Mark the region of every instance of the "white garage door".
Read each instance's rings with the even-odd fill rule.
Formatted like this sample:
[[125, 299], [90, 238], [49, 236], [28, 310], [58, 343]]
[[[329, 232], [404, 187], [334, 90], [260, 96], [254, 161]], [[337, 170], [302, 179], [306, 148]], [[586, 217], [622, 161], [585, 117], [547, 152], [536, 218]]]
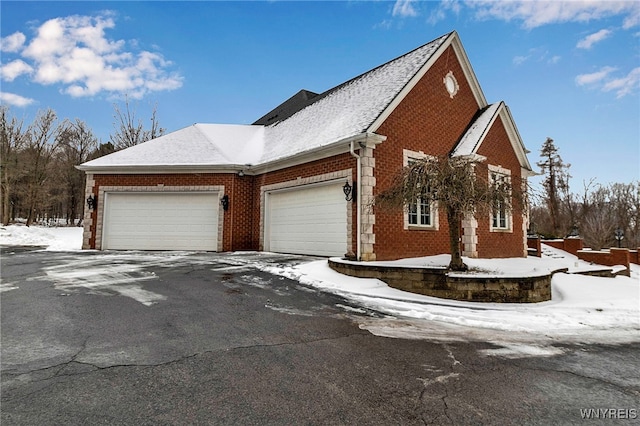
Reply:
[[325, 256], [343, 256], [347, 251], [347, 220], [348, 210], [341, 183], [267, 193], [266, 204], [265, 250], [286, 253], [305, 254]]
[[174, 250], [202, 250], [217, 251], [219, 202], [217, 193], [106, 193], [105, 204], [102, 249]]

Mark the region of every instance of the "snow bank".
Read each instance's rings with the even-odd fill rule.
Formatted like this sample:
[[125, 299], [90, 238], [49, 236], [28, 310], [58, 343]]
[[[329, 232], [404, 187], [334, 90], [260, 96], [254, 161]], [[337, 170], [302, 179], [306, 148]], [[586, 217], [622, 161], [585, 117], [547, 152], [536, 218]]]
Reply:
[[19, 224], [14, 225], [0, 226], [0, 245], [17, 246], [39, 246], [50, 251], [70, 251], [81, 250], [82, 246], [83, 227], [57, 227], [27, 226]]
[[[552, 301], [530, 304], [468, 302], [442, 299], [405, 292], [390, 287], [380, 280], [350, 277], [332, 270], [324, 260], [290, 267], [263, 266], [266, 271], [298, 280], [304, 284], [334, 293], [391, 317], [382, 322], [377, 320], [361, 321], [361, 326], [375, 334], [389, 337], [432, 338], [440, 334], [440, 338], [451, 339], [455, 336], [480, 336], [484, 339], [504, 342], [542, 340], [588, 343], [616, 343], [640, 341], [640, 266], [632, 265], [631, 277], [604, 278], [564, 273], [554, 274], [552, 281]], [[466, 263], [484, 275], [529, 274], [538, 270], [556, 270], [566, 268], [573, 271], [580, 271], [603, 266], [588, 264], [567, 253], [553, 249], [541, 258], [495, 259], [465, 259]], [[439, 267], [448, 264], [448, 256], [435, 256], [390, 262], [377, 262], [386, 265], [412, 267], [420, 266]], [[416, 323], [411, 320], [437, 322], [446, 332], [422, 322]], [[537, 348], [527, 348], [526, 352]]]

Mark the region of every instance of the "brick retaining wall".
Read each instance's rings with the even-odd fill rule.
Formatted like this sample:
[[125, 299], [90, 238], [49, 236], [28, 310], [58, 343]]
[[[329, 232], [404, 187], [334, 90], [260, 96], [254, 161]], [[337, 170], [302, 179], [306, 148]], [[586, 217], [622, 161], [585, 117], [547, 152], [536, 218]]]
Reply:
[[[544, 240], [541, 242], [557, 249], [566, 251], [577, 256], [579, 259], [601, 265], [610, 266], [622, 265], [627, 269], [621, 273], [628, 276], [630, 275], [630, 264], [633, 263], [637, 264], [640, 263], [639, 250], [631, 250], [627, 248], [612, 248], [604, 250], [592, 250], [584, 248], [582, 239], [578, 238], [567, 238], [555, 240]], [[529, 247], [532, 247], [535, 243], [533, 238], [529, 238]]]

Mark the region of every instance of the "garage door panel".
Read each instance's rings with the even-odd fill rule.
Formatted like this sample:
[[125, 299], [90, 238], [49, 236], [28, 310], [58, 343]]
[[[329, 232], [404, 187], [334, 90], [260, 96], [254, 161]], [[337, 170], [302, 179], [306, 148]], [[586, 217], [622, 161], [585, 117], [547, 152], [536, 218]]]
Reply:
[[342, 191], [341, 184], [332, 184], [271, 193], [268, 198], [268, 219], [266, 239], [268, 250], [279, 252], [302, 254], [311, 254], [325, 256], [342, 256], [347, 249], [347, 240], [348, 228], [347, 223], [348, 211], [347, 204]]
[[218, 210], [218, 195], [214, 193], [192, 193], [108, 193], [105, 200], [103, 243], [103, 249], [181, 250], [204, 250], [213, 251], [217, 250]]

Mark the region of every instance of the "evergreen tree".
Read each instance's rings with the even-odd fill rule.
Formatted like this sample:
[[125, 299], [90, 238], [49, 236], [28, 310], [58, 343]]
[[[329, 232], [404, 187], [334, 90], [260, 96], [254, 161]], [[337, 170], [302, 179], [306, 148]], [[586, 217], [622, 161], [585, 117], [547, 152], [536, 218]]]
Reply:
[[551, 221], [551, 231], [556, 237], [567, 230], [561, 230], [561, 209], [560, 202], [562, 193], [569, 193], [568, 180], [569, 180], [568, 169], [570, 165], [564, 163], [560, 156], [552, 138], [547, 137], [541, 148], [541, 155], [542, 159], [537, 164], [546, 176], [542, 184], [545, 191], [545, 202], [548, 208]]

